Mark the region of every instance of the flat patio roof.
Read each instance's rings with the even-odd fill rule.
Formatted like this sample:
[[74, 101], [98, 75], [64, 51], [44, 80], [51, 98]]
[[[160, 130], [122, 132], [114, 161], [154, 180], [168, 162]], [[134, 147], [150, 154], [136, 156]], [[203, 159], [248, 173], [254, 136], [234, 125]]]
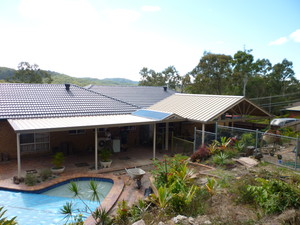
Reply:
[[96, 116], [67, 117], [49, 118], [21, 119], [8, 119], [8, 121], [16, 133], [44, 132], [53, 131], [57, 131], [77, 129], [90, 129], [108, 127], [130, 126], [135, 125], [151, 124], [155, 123], [160, 122], [160, 120], [152, 119], [128, 114], [124, 115], [118, 115]]

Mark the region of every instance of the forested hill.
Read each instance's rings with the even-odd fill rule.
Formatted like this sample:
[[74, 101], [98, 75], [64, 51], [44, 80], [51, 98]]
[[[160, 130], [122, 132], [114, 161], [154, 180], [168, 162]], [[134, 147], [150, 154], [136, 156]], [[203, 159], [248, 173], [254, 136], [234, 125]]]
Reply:
[[[64, 83], [69, 83], [74, 84], [80, 86], [86, 86], [90, 84], [101, 85], [124, 85], [133, 86], [138, 85], [138, 82], [127, 79], [121, 78], [109, 78], [101, 79], [85, 77], [86, 78], [78, 78], [55, 72], [51, 71], [47, 71], [51, 76], [53, 80], [52, 84], [53, 83], [57, 84]], [[5, 82], [6, 79], [12, 77], [16, 71], [16, 70], [9, 68], [4, 67], [0, 67], [0, 82]]]

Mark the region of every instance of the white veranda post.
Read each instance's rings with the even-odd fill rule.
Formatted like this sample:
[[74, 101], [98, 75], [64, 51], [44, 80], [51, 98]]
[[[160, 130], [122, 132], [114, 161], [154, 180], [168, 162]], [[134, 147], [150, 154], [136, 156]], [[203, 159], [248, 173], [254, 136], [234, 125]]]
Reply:
[[98, 130], [99, 129], [95, 128], [95, 170], [98, 170]]
[[156, 157], [156, 124], [154, 124], [153, 127], [153, 159], [157, 158]]
[[202, 127], [202, 147], [205, 143], [205, 125], [203, 122]]
[[20, 135], [21, 134], [17, 133], [17, 157], [18, 173], [18, 178], [22, 177], [21, 176], [21, 160], [20, 145]]

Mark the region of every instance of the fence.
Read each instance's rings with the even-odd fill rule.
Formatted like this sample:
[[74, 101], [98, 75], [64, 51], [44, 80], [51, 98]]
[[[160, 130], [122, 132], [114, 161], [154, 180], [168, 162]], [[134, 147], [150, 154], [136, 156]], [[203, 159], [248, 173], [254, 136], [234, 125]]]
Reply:
[[[257, 130], [244, 129], [240, 128], [223, 126], [218, 125], [216, 128], [215, 133], [205, 131], [204, 137], [204, 141], [205, 145], [209, 145], [215, 140], [221, 141], [221, 137], [233, 138], [237, 140], [243, 147], [243, 154], [250, 155], [256, 153], [261, 153], [263, 157], [263, 160], [271, 163], [290, 168], [295, 169], [300, 169], [300, 164], [298, 161], [299, 153], [299, 147], [300, 147], [298, 138], [283, 136], [278, 133], [271, 131], [262, 132]], [[194, 151], [202, 145], [202, 130], [195, 130], [194, 147]]]
[[172, 141], [171, 146], [172, 154], [177, 154], [179, 153], [185, 155], [189, 155], [189, 156], [193, 153], [194, 147], [194, 143], [191, 139], [191, 141], [184, 139], [180, 137], [175, 137], [172, 133]]

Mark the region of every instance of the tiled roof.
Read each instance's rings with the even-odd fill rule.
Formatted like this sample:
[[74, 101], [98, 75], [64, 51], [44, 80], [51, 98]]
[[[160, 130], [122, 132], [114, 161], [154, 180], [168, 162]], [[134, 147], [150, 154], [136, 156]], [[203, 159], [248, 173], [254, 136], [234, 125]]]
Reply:
[[85, 88], [87, 88], [96, 92], [104, 94], [124, 101], [132, 104], [136, 105], [141, 108], [146, 108], [176, 93], [175, 91], [168, 89], [165, 91], [164, 87], [150, 86], [106, 86], [90, 85]]
[[95, 92], [72, 84], [68, 92], [64, 84], [31, 84], [9, 83], [4, 83], [0, 85], [0, 119], [17, 118], [30, 118], [76, 116], [104, 115], [123, 114], [130, 113], [138, 109], [138, 107], [120, 100], [101, 94]]

